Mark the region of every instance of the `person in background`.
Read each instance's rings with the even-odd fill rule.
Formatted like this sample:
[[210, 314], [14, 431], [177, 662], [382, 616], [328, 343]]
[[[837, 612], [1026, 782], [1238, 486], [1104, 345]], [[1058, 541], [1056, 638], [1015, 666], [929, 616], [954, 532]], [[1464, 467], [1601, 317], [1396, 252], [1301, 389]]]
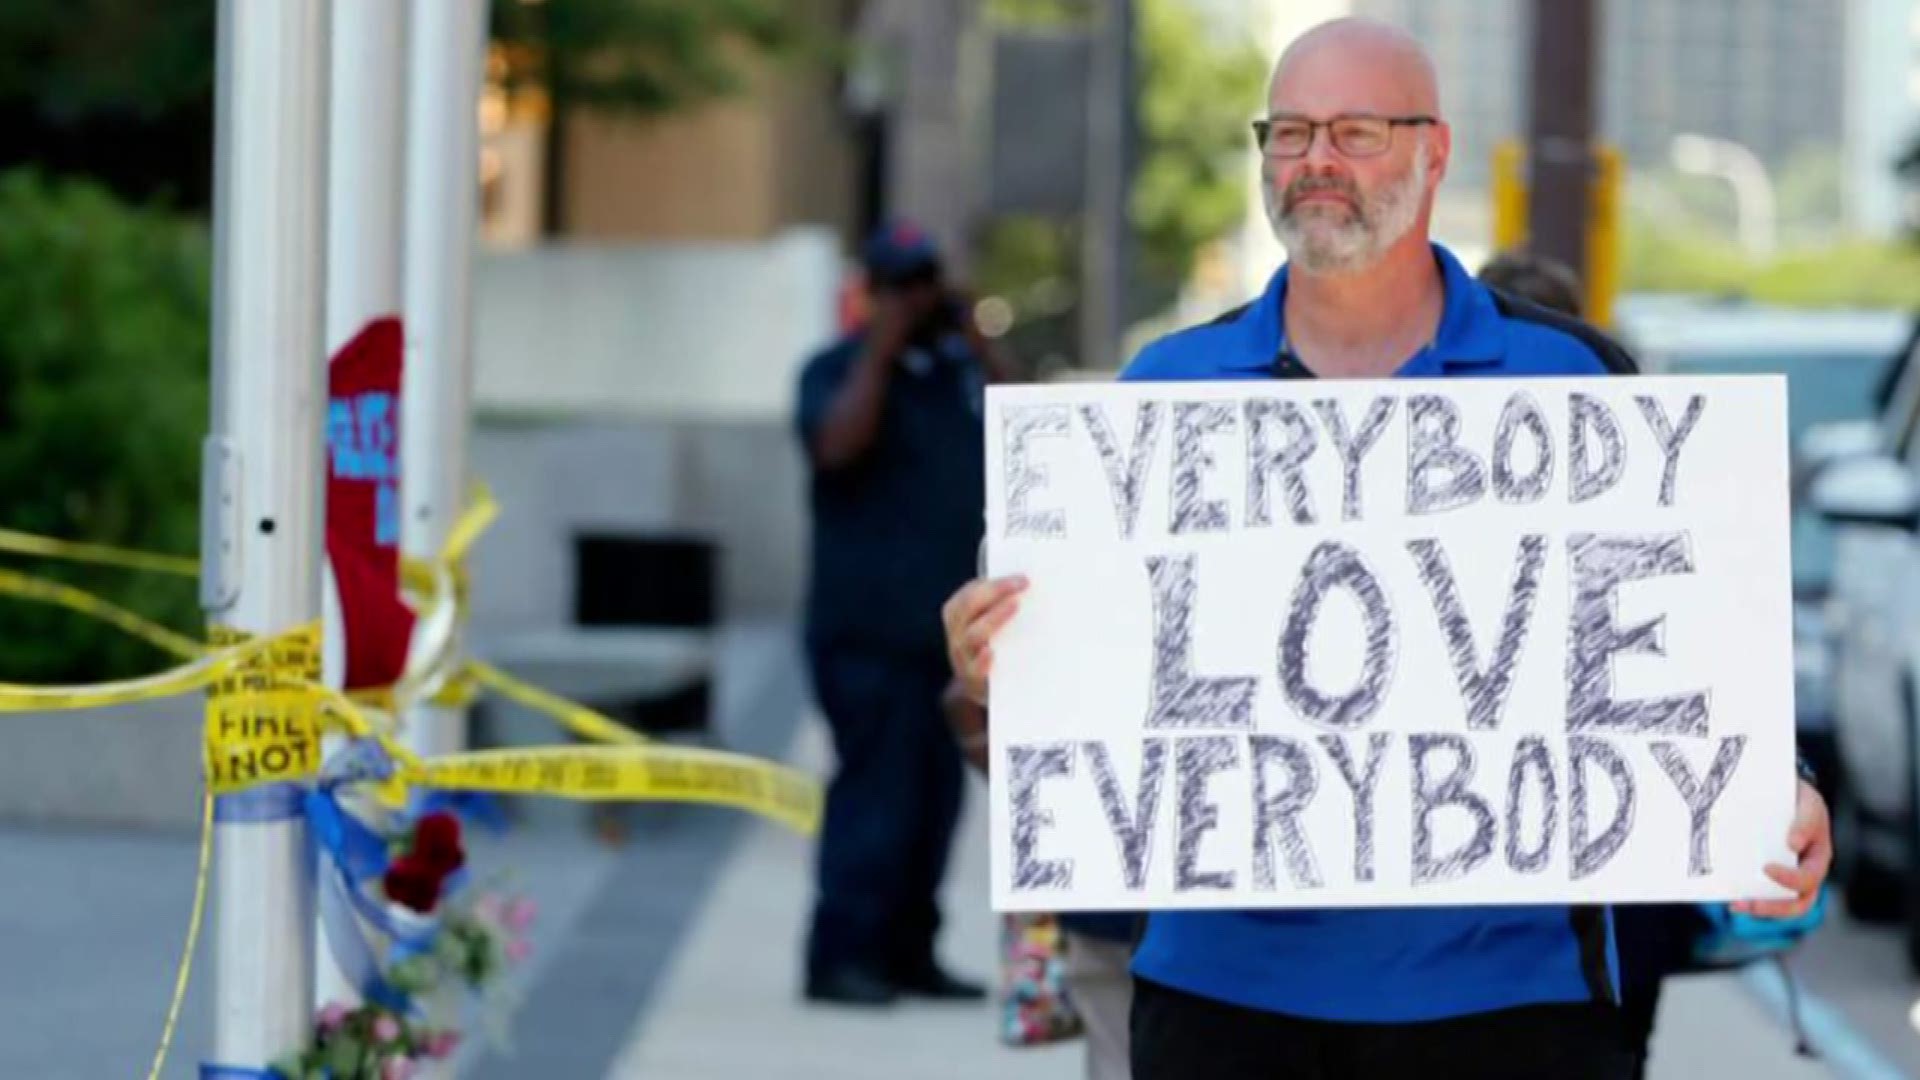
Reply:
[[[1620, 962], [1620, 1010], [1624, 1035], [1635, 1060], [1635, 1077], [1645, 1077], [1663, 981], [1686, 963], [1689, 944], [1703, 927], [1696, 908], [1689, 904], [1640, 904], [1616, 906], [1613, 912]], [[1562, 262], [1521, 249], [1501, 252], [1484, 265], [1476, 277], [1489, 287], [1575, 319], [1583, 318], [1582, 289], [1578, 276]]]
[[849, 1006], [886, 1006], [902, 994], [943, 999], [980, 999], [984, 988], [949, 974], [935, 956], [941, 917], [937, 900], [961, 803], [964, 766], [943, 719], [940, 697], [950, 678], [939, 615], [943, 599], [970, 575], [983, 527], [982, 408], [983, 384], [1004, 375], [1004, 364], [972, 322], [971, 308], [947, 286], [938, 250], [921, 229], [902, 223], [885, 226], [864, 246], [863, 263], [872, 301], [870, 321], [809, 359], [800, 375], [796, 422], [810, 467], [811, 549], [804, 638], [812, 686], [831, 733], [838, 764], [829, 786], [817, 857], [817, 898], [805, 950], [805, 999]]
[[1483, 284], [1575, 319], [1584, 319], [1581, 284], [1577, 275], [1563, 262], [1523, 249], [1502, 250], [1484, 265], [1476, 276]]
[[[1133, 987], [1129, 966], [1141, 916], [1125, 912], [1068, 912], [1058, 915], [1065, 942], [1064, 982], [1083, 1025], [1086, 1042], [1085, 1080], [1130, 1080], [1129, 1014]], [[969, 763], [984, 776], [989, 768], [987, 710], [967, 696], [960, 681], [952, 681], [943, 699], [950, 726]]]

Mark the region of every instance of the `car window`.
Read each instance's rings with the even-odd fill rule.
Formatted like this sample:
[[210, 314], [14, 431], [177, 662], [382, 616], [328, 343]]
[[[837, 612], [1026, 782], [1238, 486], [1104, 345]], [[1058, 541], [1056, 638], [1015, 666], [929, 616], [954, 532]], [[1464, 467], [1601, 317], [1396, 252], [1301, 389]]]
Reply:
[[[1890, 359], [1886, 354], [1840, 352], [1739, 355], [1717, 352], [1703, 356], [1671, 351], [1666, 357], [1665, 370], [1675, 375], [1780, 373], [1787, 377], [1789, 446], [1796, 446], [1808, 428], [1821, 423], [1872, 418], [1878, 407], [1879, 382]], [[1792, 507], [1790, 534], [1792, 575], [1795, 593], [1809, 595], [1822, 593], [1830, 581], [1833, 557], [1833, 539], [1826, 521], [1803, 504]], [[1896, 403], [1909, 396], [1920, 411], [1920, 384], [1909, 370], [1894, 394]]]
[[1902, 366], [1887, 410], [1882, 419], [1882, 426], [1887, 445], [1902, 459], [1912, 460], [1916, 449], [1916, 434], [1920, 434], [1920, 341], [1916, 341], [1915, 348], [1899, 360]]

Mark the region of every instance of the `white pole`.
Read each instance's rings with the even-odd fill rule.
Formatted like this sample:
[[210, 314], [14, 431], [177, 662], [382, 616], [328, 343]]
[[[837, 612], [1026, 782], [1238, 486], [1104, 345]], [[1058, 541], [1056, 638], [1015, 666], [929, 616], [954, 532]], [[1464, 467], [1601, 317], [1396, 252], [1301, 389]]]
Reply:
[[[471, 393], [471, 272], [478, 207], [478, 109], [486, 42], [486, 0], [411, 0], [404, 277], [406, 356], [403, 375], [401, 537], [402, 553], [419, 558], [436, 557], [466, 498], [467, 439]], [[423, 754], [441, 754], [465, 748], [465, 710], [422, 703], [410, 711], [405, 723], [410, 747]], [[454, 661], [463, 647], [456, 639]]]
[[[401, 550], [416, 558], [435, 558], [462, 509], [466, 493], [467, 437], [471, 391], [471, 273], [478, 204], [478, 109], [486, 44], [486, 0], [411, 0], [407, 109], [406, 221], [403, 282], [406, 353], [403, 369], [401, 456]], [[410, 709], [404, 725], [409, 746], [424, 756], [460, 751], [466, 744], [465, 709], [421, 702]], [[426, 1003], [433, 1021], [444, 1022], [458, 1016], [458, 1000], [444, 995]], [[453, 1075], [452, 1060], [425, 1062], [420, 1080], [445, 1080]], [[464, 651], [458, 628], [446, 660], [457, 665]]]
[[[324, 234], [328, 24], [326, 0], [221, 0], [218, 11], [212, 410], [203, 495], [203, 600], [211, 623], [257, 634], [283, 631], [319, 617], [321, 584]], [[263, 1069], [274, 1059], [305, 1044], [312, 1017], [312, 887], [300, 785], [283, 783], [222, 797], [216, 804], [214, 895], [215, 1020], [211, 1056], [201, 1075]]]
[[406, 9], [391, 0], [333, 0], [332, 104], [329, 152], [329, 251], [326, 324], [329, 355], [337, 352], [374, 319], [398, 316], [401, 309], [401, 227], [404, 198], [404, 122], [406, 43]]
[[[405, 6], [390, 0], [333, 0], [328, 161], [326, 351], [333, 358], [375, 320], [398, 316], [401, 309], [401, 227], [404, 196]], [[316, 990], [319, 1001], [357, 1002], [360, 989], [338, 960], [339, 949], [329, 937], [326, 919], [320, 919]], [[338, 689], [345, 681], [345, 633], [336, 587], [330, 573], [323, 594], [324, 682]], [[372, 928], [362, 927], [363, 934], [378, 949]]]

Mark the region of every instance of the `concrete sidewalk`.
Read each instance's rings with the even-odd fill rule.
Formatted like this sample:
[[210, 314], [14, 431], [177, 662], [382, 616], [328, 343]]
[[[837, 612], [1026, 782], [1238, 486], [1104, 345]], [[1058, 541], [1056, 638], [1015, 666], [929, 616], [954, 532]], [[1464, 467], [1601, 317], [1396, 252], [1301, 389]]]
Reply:
[[[1011, 1050], [998, 1044], [993, 1007], [911, 1004], [874, 1016], [806, 1007], [798, 997], [801, 943], [811, 890], [810, 844], [776, 829], [755, 824], [726, 867], [663, 980], [650, 1011], [638, 1018], [608, 1080], [703, 1080], [725, 1076], [786, 1080], [878, 1080], [882, 1078], [1060, 1080], [1082, 1075], [1080, 1044], [1037, 1050]], [[1655, 1080], [1808, 1080], [1835, 1075], [1823, 1065], [1794, 1056], [1792, 1035], [1736, 975], [1676, 979], [1663, 999], [1653, 1059]], [[995, 973], [996, 921], [989, 909], [984, 789], [976, 782], [969, 797], [947, 890], [946, 958], [959, 970], [983, 978]], [[823, 772], [828, 756], [817, 721], [803, 724], [792, 756], [803, 766]]]
[[[783, 1080], [975, 1080], [982, 1077], [1021, 1080], [1079, 1076], [1079, 1045], [1027, 1050], [1007, 1049], [996, 1040], [996, 1013], [990, 1004], [908, 1003], [878, 1014], [806, 1006], [800, 999], [801, 947], [812, 893], [812, 842], [775, 828], [754, 825], [720, 876], [646, 1015], [638, 1018], [609, 1080], [705, 1080], [723, 1077], [779, 1078]], [[989, 906], [984, 787], [975, 779], [970, 788], [944, 901], [943, 959], [959, 974], [990, 981], [995, 974], [997, 924]], [[825, 776], [828, 757], [820, 721], [802, 723], [792, 757], [801, 767]]]

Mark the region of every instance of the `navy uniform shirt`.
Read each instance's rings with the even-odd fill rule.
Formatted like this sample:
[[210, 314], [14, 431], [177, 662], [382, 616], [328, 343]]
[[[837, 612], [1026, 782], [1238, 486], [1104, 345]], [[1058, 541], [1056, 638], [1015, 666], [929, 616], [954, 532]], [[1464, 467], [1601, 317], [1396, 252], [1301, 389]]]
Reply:
[[[1184, 910], [1152, 913], [1134, 959], [1135, 974], [1158, 983], [1244, 1007], [1321, 1020], [1380, 1022], [1426, 1021], [1531, 1004], [1616, 998], [1618, 962], [1609, 913], [1602, 907], [1490, 906], [1485, 907], [1318, 910]], [[1446, 302], [1436, 338], [1395, 372], [1396, 377], [1582, 376], [1632, 370], [1632, 363], [1618, 347], [1580, 323], [1490, 291], [1470, 277], [1448, 252], [1436, 245], [1433, 250], [1444, 279]], [[1312, 374], [1284, 346], [1283, 310], [1288, 271], [1282, 267], [1259, 300], [1211, 324], [1175, 333], [1148, 346], [1121, 376], [1125, 379], [1177, 380], [1311, 378]]]
[[[977, 548], [984, 532], [983, 368], [962, 334], [948, 333], [910, 345], [892, 363], [879, 430], [873, 443], [855, 461], [836, 469], [811, 468], [812, 543], [806, 625], [809, 640], [819, 645], [945, 656], [940, 610], [947, 598], [975, 574]], [[865, 339], [856, 333], [810, 359], [799, 378], [797, 431], [808, 454], [830, 405], [862, 358]]]

